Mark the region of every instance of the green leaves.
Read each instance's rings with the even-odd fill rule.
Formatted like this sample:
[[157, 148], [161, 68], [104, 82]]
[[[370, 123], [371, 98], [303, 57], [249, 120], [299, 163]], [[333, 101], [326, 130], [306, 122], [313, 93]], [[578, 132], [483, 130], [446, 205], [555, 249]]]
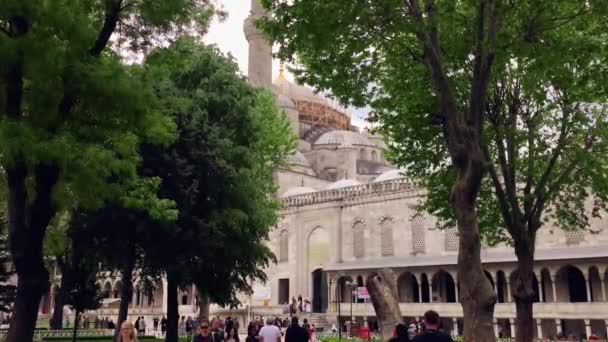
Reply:
[[200, 292], [209, 294], [214, 302], [221, 304], [234, 304], [238, 302], [237, 293], [250, 290], [251, 279], [265, 280], [262, 270], [273, 258], [265, 242], [271, 227], [277, 222], [279, 203], [273, 196], [276, 187], [272, 175], [275, 168], [283, 164], [285, 157], [293, 150], [294, 142], [288, 120], [277, 108], [270, 92], [253, 90], [241, 76], [234, 60], [224, 57], [214, 46], [205, 46], [190, 38], [182, 38], [166, 48], [156, 50], [146, 61], [145, 78], [155, 85], [155, 91], [163, 112], [173, 118], [177, 128], [177, 138], [174, 143], [164, 146], [146, 144], [142, 148], [143, 164], [141, 170], [142, 176], [161, 178], [159, 196], [177, 203], [178, 215], [174, 225], [154, 228], [144, 243], [149, 263], [165, 270], [179, 271], [181, 284], [195, 283]]
[[[597, 2], [565, 1], [521, 1], [501, 4], [498, 9], [500, 28], [494, 50], [492, 75], [484, 117], [484, 146], [488, 151], [488, 167], [494, 168], [505, 196], [502, 205], [498, 198], [497, 185], [488, 177], [483, 182], [477, 205], [481, 232], [488, 245], [511, 240], [505, 229], [508, 222], [538, 222], [541, 217], [570, 230], [588, 226], [590, 209], [597, 216], [605, 206], [606, 191], [605, 156], [606, 115], [594, 113], [594, 107], [607, 101], [605, 64], [608, 31], [602, 23], [606, 13], [606, 6]], [[370, 120], [387, 141], [391, 160], [406, 169], [409, 176], [428, 190], [427, 199], [417, 207], [438, 217], [438, 226], [442, 228], [456, 225], [449, 200], [455, 175], [446, 146], [440, 113], [440, 96], [431, 85], [413, 15], [404, 1], [305, 1], [265, 0], [262, 4], [274, 14], [258, 23], [279, 46], [278, 57], [295, 63], [294, 71], [298, 79], [324, 91], [328, 91], [345, 104], [368, 105], [372, 108]], [[433, 17], [426, 12], [422, 22], [426, 29], [435, 28], [443, 66], [458, 109], [464, 112], [469, 107], [475, 48], [476, 2], [433, 1]], [[567, 133], [563, 144], [558, 143], [564, 114], [567, 118]], [[428, 2], [420, 1], [420, 11], [429, 11]], [[559, 151], [554, 166], [549, 163], [555, 151]], [[521, 231], [536, 230], [539, 224], [535, 223]], [[587, 148], [590, 137], [594, 142]], [[546, 182], [541, 180], [547, 171]]]

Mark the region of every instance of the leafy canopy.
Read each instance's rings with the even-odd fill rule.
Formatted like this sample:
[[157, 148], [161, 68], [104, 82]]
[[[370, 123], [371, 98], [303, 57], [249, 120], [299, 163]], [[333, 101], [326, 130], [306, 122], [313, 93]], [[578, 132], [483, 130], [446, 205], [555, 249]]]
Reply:
[[[486, 158], [491, 176], [484, 179], [477, 204], [481, 234], [489, 244], [513, 238], [513, 224], [517, 222], [525, 235], [539, 227], [526, 227], [527, 218], [552, 219], [567, 230], [585, 226], [589, 223], [587, 208], [589, 195], [593, 195], [594, 215], [605, 209], [608, 180], [606, 172], [606, 118], [601, 105], [606, 102], [606, 32], [604, 21], [608, 5], [601, 1], [534, 1], [498, 2], [500, 29], [493, 51], [493, 66], [487, 107], [484, 112], [482, 148], [486, 150]], [[439, 217], [438, 225], [443, 228], [456, 226], [449, 197], [456, 175], [443, 135], [439, 95], [430, 82], [423, 46], [417, 38], [418, 24], [406, 3], [413, 3], [424, 13], [423, 24], [438, 42], [444, 70], [458, 108], [465, 109], [470, 103], [470, 89], [474, 71], [477, 2], [473, 1], [323, 1], [261, 0], [274, 15], [258, 23], [280, 47], [278, 57], [296, 64], [292, 70], [300, 81], [330, 92], [344, 103], [372, 108], [370, 119], [387, 140], [392, 161], [406, 168], [408, 176], [428, 190], [428, 196], [419, 208]], [[505, 193], [501, 201], [500, 188]]]
[[175, 224], [158, 226], [156, 231], [146, 235], [150, 262], [172, 272], [178, 273], [182, 286], [194, 282], [200, 292], [208, 294], [214, 302], [221, 304], [233, 304], [238, 302], [238, 291], [248, 290], [252, 279], [266, 279], [262, 270], [273, 257], [264, 242], [272, 226], [277, 222], [279, 202], [272, 196], [276, 189], [273, 179], [273, 172], [293, 149], [294, 141], [286, 117], [277, 110], [271, 94], [251, 88], [239, 71], [235, 62], [223, 56], [215, 47], [202, 45], [193, 39], [183, 38], [166, 48], [158, 50], [146, 60], [146, 72], [166, 113], [172, 117], [177, 126], [177, 140], [168, 147], [147, 145], [142, 148], [143, 164], [141, 175], [162, 178], [159, 197], [174, 200], [179, 211]]

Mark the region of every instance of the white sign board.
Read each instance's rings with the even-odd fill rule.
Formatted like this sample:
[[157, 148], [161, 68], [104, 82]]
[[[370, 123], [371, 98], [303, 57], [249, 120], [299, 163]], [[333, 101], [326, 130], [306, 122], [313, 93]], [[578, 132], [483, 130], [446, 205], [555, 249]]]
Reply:
[[253, 299], [262, 301], [265, 300], [270, 300], [271, 298], [271, 288], [269, 287], [256, 287], [252, 290], [254, 291], [253, 295]]
[[370, 299], [370, 296], [366, 287], [358, 287], [357, 290], [357, 298], [360, 299]]

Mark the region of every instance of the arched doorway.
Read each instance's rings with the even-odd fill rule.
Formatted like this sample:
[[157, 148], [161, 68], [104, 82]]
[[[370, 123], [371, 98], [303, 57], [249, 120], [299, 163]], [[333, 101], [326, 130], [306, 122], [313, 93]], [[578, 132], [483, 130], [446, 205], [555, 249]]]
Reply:
[[443, 270], [441, 270], [435, 274], [432, 279], [433, 296], [434, 296], [433, 302], [452, 303], [456, 302], [455, 288], [455, 284], [451, 275]]
[[558, 273], [558, 284], [557, 289], [559, 301], [568, 302], [587, 302], [587, 289], [585, 277], [580, 269], [571, 265], [567, 265], [560, 269]]
[[421, 277], [421, 281], [420, 286], [421, 284], [421, 291], [420, 295], [422, 299], [422, 301], [420, 302], [429, 303], [431, 298], [431, 296], [430, 298], [429, 287], [429, 282], [426, 274], [424, 272]]
[[312, 272], [313, 291], [312, 304], [312, 308], [313, 312], [317, 313], [326, 312], [328, 300], [327, 295], [327, 273], [321, 269], [317, 269]]
[[330, 251], [329, 248], [329, 236], [326, 230], [319, 226], [312, 230], [308, 238], [308, 246], [307, 250], [308, 254], [308, 269], [311, 275], [311, 287], [309, 292], [312, 298], [312, 308], [313, 312], [324, 312], [327, 307], [328, 297], [327, 280], [327, 276], [325, 272], [323, 272], [323, 268], [329, 260]]
[[353, 282], [352, 277], [348, 276], [344, 276], [339, 279], [337, 288], [335, 289], [336, 293], [336, 299], [342, 303], [350, 303], [353, 298], [351, 289], [353, 286]]
[[398, 281], [398, 286], [399, 302], [406, 303], [412, 303], [419, 302], [419, 288], [418, 283], [416, 278], [411, 272], [405, 272], [399, 276]]

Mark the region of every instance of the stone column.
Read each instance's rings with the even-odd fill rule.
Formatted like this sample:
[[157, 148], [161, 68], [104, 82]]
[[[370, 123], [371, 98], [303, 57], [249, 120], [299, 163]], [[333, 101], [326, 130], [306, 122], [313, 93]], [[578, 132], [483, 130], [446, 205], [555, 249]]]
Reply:
[[562, 329], [561, 320], [562, 319], [555, 319], [555, 323], [557, 332], [558, 335], [563, 333]]
[[537, 331], [537, 337], [538, 339], [542, 339], [543, 338], [542, 329], [542, 320], [540, 319], [536, 319]]
[[422, 291], [422, 287], [421, 280], [418, 284], [419, 290], [419, 303], [422, 303], [423, 301]]
[[604, 272], [601, 276], [601, 283], [602, 299], [604, 302], [608, 301], [606, 291], [605, 280], [606, 282], [606, 276]]
[[543, 293], [543, 287], [542, 276], [542, 272], [540, 275], [535, 273], [535, 275], [537, 278], [537, 288], [539, 295], [539, 302], [545, 302], [544, 296]]
[[453, 318], [453, 336], [455, 337], [459, 335], [458, 327], [458, 323], [457, 318]]
[[586, 334], [587, 340], [592, 333], [590, 322], [590, 320], [589, 319], [585, 319], [584, 322], [585, 324]]
[[514, 338], [515, 338], [516, 331], [515, 328], [515, 320], [511, 318], [509, 319], [510, 327], [511, 337]]
[[510, 303], [512, 302], [512, 297], [511, 292], [510, 281], [507, 277], [506, 283], [507, 293], [507, 302]]
[[429, 298], [429, 303], [433, 303], [433, 295], [432, 282], [432, 278], [431, 281], [428, 282]]
[[590, 279], [588, 270], [586, 270], [585, 274], [586, 292], [587, 302], [591, 302], [592, 300], [591, 296]]
[[493, 324], [495, 337], [499, 338], [499, 333], [498, 320], [495, 318], [493, 318]]
[[166, 314], [167, 312], [167, 301], [168, 297], [167, 290], [167, 281], [164, 277], [162, 280], [163, 295], [162, 300], [162, 310], [163, 314]]
[[557, 298], [556, 283], [556, 276], [555, 274], [551, 274], [550, 276], [551, 280], [552, 290], [554, 301], [556, 304], [558, 300]]
[[459, 291], [458, 282], [456, 282], [455, 287], [455, 302], [458, 303], [460, 302], [459, 297]]

